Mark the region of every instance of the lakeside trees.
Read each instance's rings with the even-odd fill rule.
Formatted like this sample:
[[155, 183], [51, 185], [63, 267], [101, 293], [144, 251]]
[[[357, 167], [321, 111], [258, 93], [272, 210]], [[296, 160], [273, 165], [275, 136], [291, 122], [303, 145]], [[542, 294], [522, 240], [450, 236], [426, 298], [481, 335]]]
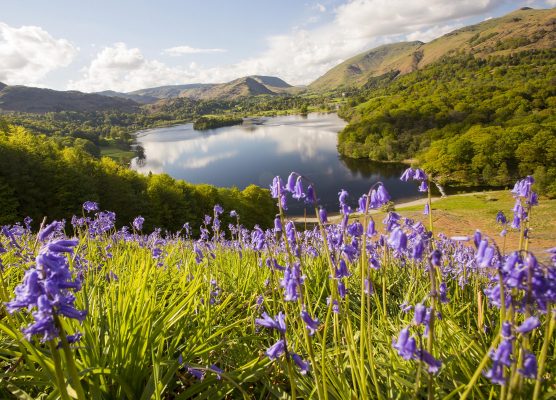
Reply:
[[[526, 52], [502, 57], [475, 59], [472, 55], [446, 58], [421, 70], [394, 79], [388, 74], [381, 79], [374, 79], [363, 92], [352, 95], [352, 108], [346, 107], [340, 112], [352, 122], [340, 133], [338, 149], [344, 156], [389, 161], [416, 158], [443, 182], [455, 184], [492, 185], [507, 185], [516, 177], [534, 173], [545, 192], [556, 197], [556, 187], [549, 182], [556, 180], [556, 68], [556, 50]], [[357, 98], [369, 100], [360, 104], [354, 104]]]
[[[83, 202], [89, 200], [98, 201], [102, 208], [115, 211], [122, 223], [130, 222], [139, 214], [146, 218], [145, 226], [150, 229], [157, 226], [172, 230], [180, 229], [185, 222], [190, 222], [194, 228], [205, 214], [211, 215], [213, 206], [218, 203], [230, 210], [234, 209], [240, 214], [242, 223], [246, 226], [252, 226], [257, 223], [268, 227], [272, 222], [274, 203], [266, 190], [252, 185], [241, 191], [236, 188], [218, 188], [208, 185], [195, 185], [172, 178], [166, 174], [152, 174], [144, 176], [123, 166], [108, 158], [96, 159], [78, 147], [64, 147], [55, 140], [44, 135], [36, 135], [21, 127], [6, 126], [0, 133], [0, 207], [3, 211], [0, 217], [0, 224], [9, 223], [27, 216], [39, 222], [45, 214], [52, 218], [69, 218], [74, 214], [79, 214]], [[236, 220], [225, 217], [222, 225]]]

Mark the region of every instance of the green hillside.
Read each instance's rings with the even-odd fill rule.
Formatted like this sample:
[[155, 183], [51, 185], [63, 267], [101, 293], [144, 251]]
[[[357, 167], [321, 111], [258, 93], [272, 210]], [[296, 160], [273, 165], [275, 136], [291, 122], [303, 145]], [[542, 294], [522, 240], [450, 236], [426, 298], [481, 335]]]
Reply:
[[343, 109], [341, 114], [351, 122], [339, 135], [339, 152], [348, 157], [388, 161], [416, 159], [440, 182], [455, 185], [501, 186], [510, 184], [517, 176], [535, 173], [544, 192], [556, 195], [556, 59], [556, 50], [535, 50], [512, 55], [494, 56], [485, 59], [469, 56], [447, 57], [423, 69], [394, 79], [389, 74], [370, 81], [359, 95], [359, 99], [369, 99], [356, 106], [356, 99], [351, 99], [351, 106]]
[[417, 42], [397, 43], [382, 46], [358, 55], [335, 67], [309, 85], [309, 90], [326, 91], [363, 86], [369, 79], [393, 71], [405, 74], [424, 68], [446, 56], [469, 54], [482, 58], [492, 55], [508, 55], [516, 51], [552, 48], [556, 42], [556, 9], [536, 10], [525, 7], [502, 17], [488, 20], [478, 24], [458, 29], [428, 43]]

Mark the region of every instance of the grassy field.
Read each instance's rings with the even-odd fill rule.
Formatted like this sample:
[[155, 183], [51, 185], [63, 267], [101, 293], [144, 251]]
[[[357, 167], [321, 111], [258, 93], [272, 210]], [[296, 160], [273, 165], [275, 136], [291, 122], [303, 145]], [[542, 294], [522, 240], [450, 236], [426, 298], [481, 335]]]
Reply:
[[111, 158], [120, 163], [127, 164], [137, 155], [131, 150], [126, 150], [122, 149], [115, 145], [111, 145], [107, 146], [101, 146], [101, 157], [107, 157]]
[[[473, 235], [477, 228], [496, 240], [498, 244], [502, 247], [504, 240], [500, 235], [502, 228], [496, 221], [497, 212], [502, 210], [510, 222], [513, 217], [511, 211], [514, 205], [514, 200], [509, 191], [496, 191], [450, 196], [436, 201], [432, 203], [434, 225], [437, 232], [442, 232], [450, 236]], [[556, 246], [556, 199], [539, 198], [539, 205], [533, 208], [531, 214], [529, 249], [538, 252]], [[423, 206], [416, 206], [396, 208], [404, 216], [424, 222], [428, 221], [428, 217], [423, 215]], [[516, 249], [519, 241], [519, 233], [515, 230], [509, 229], [506, 238], [506, 249]]]

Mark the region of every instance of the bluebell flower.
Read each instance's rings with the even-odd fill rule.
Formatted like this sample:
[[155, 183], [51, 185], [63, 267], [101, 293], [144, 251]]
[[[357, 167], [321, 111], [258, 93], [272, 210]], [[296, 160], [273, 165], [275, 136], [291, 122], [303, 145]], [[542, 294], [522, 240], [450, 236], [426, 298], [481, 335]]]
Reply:
[[421, 360], [427, 364], [428, 368], [428, 372], [434, 374], [438, 372], [442, 365], [442, 362], [434, 357], [424, 349], [420, 349], [418, 352], [419, 358]]
[[262, 317], [255, 320], [255, 324], [271, 329], [277, 330], [282, 333], [286, 333], [285, 315], [281, 312], [273, 319], [265, 312], [263, 312]]
[[414, 320], [415, 325], [420, 325], [424, 323], [427, 310], [426, 306], [425, 306], [421, 303], [419, 303], [415, 305], [414, 310]]
[[305, 195], [302, 184], [302, 177], [300, 176], [298, 176], [296, 181], [292, 197], [299, 200], [305, 197]]
[[540, 326], [540, 321], [536, 316], [532, 316], [528, 318], [520, 325], [520, 326], [516, 328], [516, 331], [522, 334], [524, 334], [528, 333], [537, 328]]
[[536, 379], [538, 366], [537, 365], [537, 360], [535, 354], [530, 352], [526, 351], [524, 356], [523, 363], [523, 367], [517, 370], [519, 373], [525, 377], [531, 379]]
[[308, 312], [304, 310], [301, 313], [301, 317], [305, 324], [308, 331], [309, 329], [309, 333], [311, 336], [315, 333], [319, 326], [319, 322], [318, 319], [312, 319]]
[[392, 345], [394, 349], [396, 349], [401, 357], [406, 360], [414, 359], [416, 355], [417, 348], [415, 339], [410, 336], [409, 328], [405, 328], [400, 331], [397, 341], [393, 339]]
[[325, 209], [321, 207], [319, 209], [319, 217], [322, 224], [324, 224], [328, 222], [327, 215], [327, 213]]
[[280, 339], [273, 345], [269, 348], [267, 349], [266, 354], [269, 358], [270, 360], [274, 360], [279, 357], [284, 353], [286, 348], [286, 344], [284, 339]]
[[295, 353], [291, 353], [291, 357], [300, 370], [300, 374], [304, 375], [309, 371], [310, 367], [309, 368], [309, 363], [303, 360], [299, 355]]
[[405, 182], [409, 182], [408, 181], [413, 179], [414, 177], [414, 170], [410, 167], [403, 172], [403, 173], [399, 179]]
[[87, 201], [83, 203], [83, 209], [88, 212], [97, 211], [99, 210], [99, 206], [98, 203], [91, 201]]
[[139, 216], [135, 218], [133, 222], [133, 226], [137, 231], [141, 231], [143, 227], [143, 224], [145, 220], [142, 216]]

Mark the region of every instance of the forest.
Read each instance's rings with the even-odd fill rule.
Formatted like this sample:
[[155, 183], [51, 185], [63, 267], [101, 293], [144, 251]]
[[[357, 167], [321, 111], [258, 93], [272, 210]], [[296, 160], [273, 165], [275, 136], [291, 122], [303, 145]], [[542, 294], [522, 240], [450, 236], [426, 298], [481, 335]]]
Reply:
[[[151, 229], [158, 227], [176, 231], [188, 222], [196, 229], [205, 214], [212, 214], [213, 206], [218, 203], [230, 210], [235, 210], [241, 217], [241, 223], [246, 226], [260, 225], [264, 227], [271, 225], [274, 206], [268, 190], [252, 185], [241, 191], [237, 188], [218, 188], [206, 184], [196, 185], [173, 179], [167, 174], [151, 174], [144, 176], [106, 157], [96, 158], [78, 147], [63, 147], [56, 138], [32, 133], [27, 129], [2, 123], [0, 127], [0, 200], [0, 224], [5, 224], [29, 216], [38, 224], [45, 215], [55, 219], [68, 218], [75, 214], [79, 215], [83, 201], [98, 201], [101, 207], [116, 212], [119, 221], [124, 225], [128, 224], [139, 214], [146, 219], [145, 227]], [[237, 222], [235, 218], [223, 216], [223, 227], [232, 222]]]
[[472, 56], [457, 56], [446, 58], [421, 70], [402, 76], [392, 73], [371, 79], [362, 90], [349, 93], [350, 99], [339, 113], [351, 123], [340, 133], [338, 148], [341, 154], [354, 158], [367, 158], [379, 161], [397, 161], [411, 159], [420, 164], [439, 182], [452, 185], [497, 186], [509, 185], [518, 176], [534, 174], [540, 191], [551, 196], [556, 196], [556, 58], [556, 50], [545, 50], [479, 59]]

